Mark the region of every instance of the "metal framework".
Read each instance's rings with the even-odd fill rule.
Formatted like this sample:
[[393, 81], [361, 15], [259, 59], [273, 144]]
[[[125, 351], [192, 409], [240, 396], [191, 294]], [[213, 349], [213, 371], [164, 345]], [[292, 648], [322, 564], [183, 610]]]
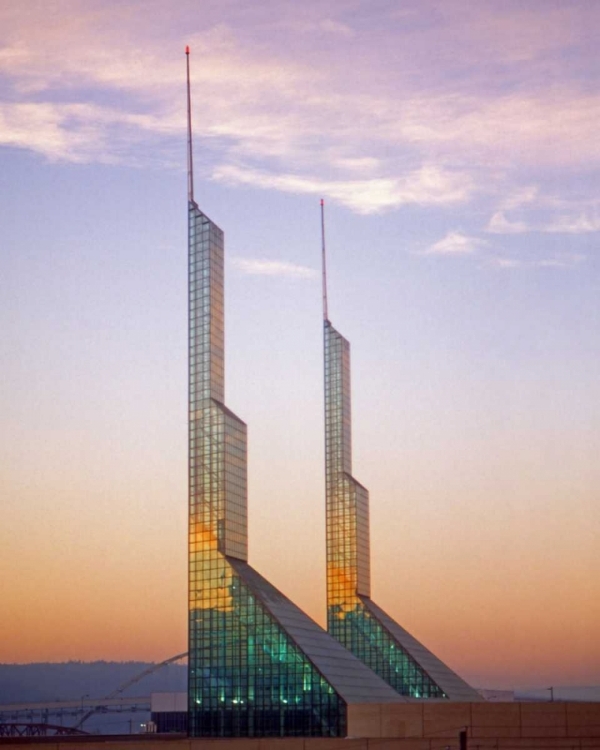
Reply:
[[172, 663], [187, 657], [187, 651], [169, 658], [144, 670], [134, 677], [128, 680], [98, 702], [96, 706], [87, 711], [75, 726], [75, 728], [79, 728], [93, 715], [97, 712], [102, 710], [107, 706], [105, 702], [116, 698], [126, 690], [146, 677], [166, 666]]
[[45, 723], [27, 723], [12, 722], [8, 723], [0, 723], [0, 737], [34, 737], [57, 736], [88, 736], [87, 732], [75, 728]]

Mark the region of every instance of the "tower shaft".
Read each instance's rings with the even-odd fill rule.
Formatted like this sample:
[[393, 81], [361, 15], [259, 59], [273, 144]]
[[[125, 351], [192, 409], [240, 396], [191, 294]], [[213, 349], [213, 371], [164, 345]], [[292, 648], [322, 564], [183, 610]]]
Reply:
[[331, 634], [401, 695], [413, 698], [452, 698], [458, 700], [480, 700], [479, 694], [401, 627], [371, 600], [369, 512], [369, 492], [352, 475], [350, 344], [333, 326], [328, 319], [326, 301], [324, 225], [323, 202], [321, 202], [324, 308], [325, 469], [326, 478], [327, 627]]

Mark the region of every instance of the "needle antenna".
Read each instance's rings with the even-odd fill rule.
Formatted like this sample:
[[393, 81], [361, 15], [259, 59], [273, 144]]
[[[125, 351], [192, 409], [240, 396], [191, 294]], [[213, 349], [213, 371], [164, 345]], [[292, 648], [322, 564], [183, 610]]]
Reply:
[[321, 210], [321, 223], [322, 245], [322, 283], [323, 305], [323, 317], [326, 322], [328, 319], [327, 290], [326, 265], [326, 257], [325, 234], [324, 207], [324, 201], [322, 198], [320, 202]]
[[190, 70], [190, 50], [189, 46], [186, 46], [185, 51], [186, 56], [187, 78], [187, 119], [188, 141], [187, 166], [188, 166], [188, 198], [192, 203], [194, 200], [193, 171], [192, 129], [191, 104]]

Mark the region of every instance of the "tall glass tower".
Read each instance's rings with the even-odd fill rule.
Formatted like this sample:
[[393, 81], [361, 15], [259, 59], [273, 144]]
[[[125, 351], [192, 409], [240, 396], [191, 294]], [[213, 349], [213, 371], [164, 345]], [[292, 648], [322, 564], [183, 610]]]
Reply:
[[481, 700], [481, 696], [375, 604], [370, 597], [369, 492], [352, 475], [350, 352], [350, 344], [333, 326], [328, 318], [324, 218], [324, 206], [321, 200], [324, 340], [325, 440], [327, 576], [327, 624], [330, 633], [401, 695], [416, 699], [446, 699], [470, 701]]
[[223, 231], [200, 210], [194, 198], [189, 67], [189, 49], [186, 49], [188, 93], [189, 361], [189, 642], [188, 721], [190, 735], [205, 737], [261, 736], [346, 736], [348, 707], [353, 704], [398, 702], [400, 696], [247, 564], [247, 436], [245, 423], [224, 405], [224, 254]]

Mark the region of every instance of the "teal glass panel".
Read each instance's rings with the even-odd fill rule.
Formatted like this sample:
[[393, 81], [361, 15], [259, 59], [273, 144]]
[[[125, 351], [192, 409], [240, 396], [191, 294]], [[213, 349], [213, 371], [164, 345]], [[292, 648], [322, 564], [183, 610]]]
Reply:
[[400, 694], [416, 698], [447, 698], [446, 694], [405, 650], [378, 619], [368, 610], [363, 602], [370, 601], [369, 492], [352, 477], [351, 434], [350, 350], [349, 342], [326, 320], [324, 325], [326, 510], [328, 632]]
[[328, 607], [328, 631], [364, 663], [368, 666], [400, 694], [408, 697], [428, 699], [448, 697], [441, 689], [398, 643], [387, 630], [366, 608], [358, 596], [342, 605], [336, 605]]
[[264, 607], [232, 567], [235, 561], [247, 561], [247, 426], [224, 405], [223, 233], [192, 202], [189, 207], [189, 628], [188, 715], [190, 736], [203, 737], [297, 736], [345, 736], [345, 704]]
[[220, 574], [223, 579], [223, 601], [213, 607], [190, 610], [190, 684], [189, 731], [192, 736], [215, 737], [259, 736], [345, 736], [344, 705], [335, 692], [264, 608], [249, 588], [224, 560]]

